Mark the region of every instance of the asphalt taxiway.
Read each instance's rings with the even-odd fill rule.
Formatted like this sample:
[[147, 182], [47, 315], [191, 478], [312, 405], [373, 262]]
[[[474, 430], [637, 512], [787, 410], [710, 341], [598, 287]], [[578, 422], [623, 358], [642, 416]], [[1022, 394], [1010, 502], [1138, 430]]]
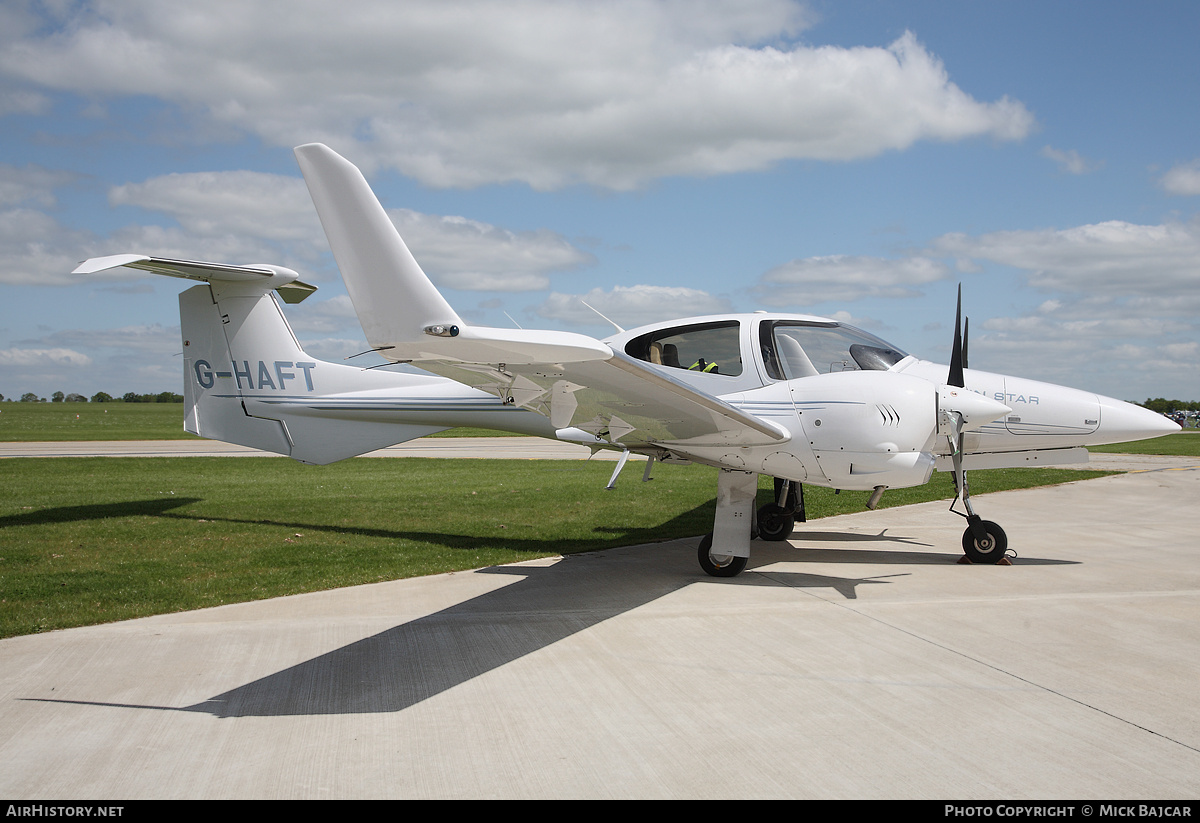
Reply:
[[696, 538], [0, 640], [0, 795], [11, 799], [260, 798], [725, 798], [1188, 799], [1200, 795], [1200, 714], [1191, 700], [1200, 681], [1200, 565], [1197, 561], [1198, 462], [1175, 459], [1130, 473], [1054, 487], [975, 496], [976, 509], [1004, 526], [1016, 555], [1010, 567], [959, 565], [962, 522], [938, 502], [799, 523], [790, 543], [755, 543], [749, 571], [731, 580], [708, 579], [695, 564]]

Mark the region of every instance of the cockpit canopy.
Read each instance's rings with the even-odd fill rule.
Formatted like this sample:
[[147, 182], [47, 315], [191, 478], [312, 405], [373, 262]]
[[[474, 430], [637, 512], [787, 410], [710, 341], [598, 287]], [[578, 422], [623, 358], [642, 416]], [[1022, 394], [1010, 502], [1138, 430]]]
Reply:
[[[765, 377], [774, 380], [791, 380], [827, 373], [851, 370], [887, 370], [908, 355], [873, 335], [840, 322], [816, 319], [755, 319], [758, 327], [757, 344]], [[691, 373], [738, 377], [754, 362], [752, 332], [743, 332], [745, 321], [734, 319], [708, 319], [704, 321], [658, 328], [629, 339], [624, 348], [626, 354], [642, 361]]]

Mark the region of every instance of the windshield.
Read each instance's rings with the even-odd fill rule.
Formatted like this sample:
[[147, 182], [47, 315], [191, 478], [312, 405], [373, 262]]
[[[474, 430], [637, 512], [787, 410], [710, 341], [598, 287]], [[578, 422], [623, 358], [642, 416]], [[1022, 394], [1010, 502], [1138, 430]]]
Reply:
[[827, 373], [852, 370], [887, 370], [908, 355], [879, 338], [858, 329], [838, 323], [827, 323], [796, 321], [763, 322], [760, 331], [762, 352], [769, 376], [775, 379], [793, 379]]

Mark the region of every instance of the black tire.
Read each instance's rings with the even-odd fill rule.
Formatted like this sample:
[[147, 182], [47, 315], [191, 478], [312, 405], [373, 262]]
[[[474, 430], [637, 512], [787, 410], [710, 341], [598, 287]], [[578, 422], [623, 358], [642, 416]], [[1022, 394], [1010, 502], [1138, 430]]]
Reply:
[[997, 564], [1004, 559], [1007, 548], [1007, 537], [1002, 528], [992, 521], [981, 521], [980, 525], [986, 533], [985, 539], [981, 540], [976, 539], [971, 528], [967, 528], [963, 535], [962, 542], [963, 549], [968, 559], [977, 564]]
[[794, 514], [789, 514], [775, 503], [770, 503], [758, 508], [757, 515], [758, 536], [764, 541], [786, 541], [794, 529], [795, 519]]
[[726, 578], [737, 576], [744, 570], [747, 564], [748, 558], [725, 555], [714, 556], [710, 554], [713, 537], [712, 533], [708, 533], [701, 539], [698, 550], [698, 558], [700, 566], [710, 576]]

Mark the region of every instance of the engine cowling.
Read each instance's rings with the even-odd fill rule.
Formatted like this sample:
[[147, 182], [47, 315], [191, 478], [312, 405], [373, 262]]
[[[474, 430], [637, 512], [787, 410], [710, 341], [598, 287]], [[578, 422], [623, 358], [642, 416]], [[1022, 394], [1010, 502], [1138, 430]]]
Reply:
[[868, 490], [879, 486], [902, 487], [921, 485], [927, 481], [934, 467], [933, 450], [936, 438], [938, 405], [936, 389], [926, 380], [892, 372], [868, 371], [850, 371], [812, 376], [792, 382], [792, 395], [804, 433], [812, 448], [826, 481], [835, 488]]

